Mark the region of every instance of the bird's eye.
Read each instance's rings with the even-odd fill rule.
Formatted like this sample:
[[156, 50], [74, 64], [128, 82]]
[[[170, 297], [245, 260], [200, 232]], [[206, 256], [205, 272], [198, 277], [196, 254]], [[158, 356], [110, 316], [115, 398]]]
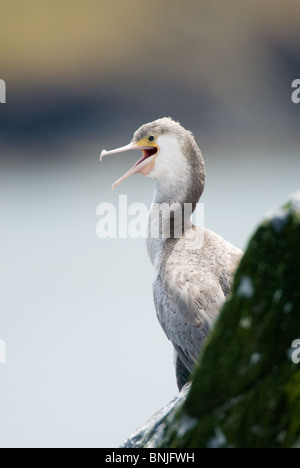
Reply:
[[148, 138], [149, 143], [150, 142], [153, 142], [155, 140], [155, 136], [154, 135], [150, 135]]

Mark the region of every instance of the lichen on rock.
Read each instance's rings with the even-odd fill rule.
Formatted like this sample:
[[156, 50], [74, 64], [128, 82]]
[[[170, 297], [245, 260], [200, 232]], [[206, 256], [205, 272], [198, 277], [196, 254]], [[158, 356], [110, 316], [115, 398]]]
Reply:
[[[284, 207], [270, 215], [261, 225], [251, 240], [236, 275], [232, 295], [225, 305], [201, 356], [190, 391], [184, 404], [176, 414], [166, 429], [164, 436], [159, 442], [160, 447], [179, 447], [184, 448], [207, 447], [286, 447], [299, 446], [300, 436], [300, 365], [292, 361], [291, 345], [300, 336], [300, 193], [296, 193]], [[183, 433], [177, 430], [180, 420], [191, 418], [195, 423]]]

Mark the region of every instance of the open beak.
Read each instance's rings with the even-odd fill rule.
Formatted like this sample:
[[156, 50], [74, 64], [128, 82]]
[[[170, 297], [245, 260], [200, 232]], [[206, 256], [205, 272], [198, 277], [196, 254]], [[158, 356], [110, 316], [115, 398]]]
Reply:
[[113, 184], [112, 188], [115, 189], [119, 184], [132, 175], [136, 173], [140, 173], [144, 175], [148, 175], [154, 167], [154, 161], [157, 155], [159, 147], [154, 143], [152, 147], [149, 143], [145, 144], [147, 139], [143, 139], [136, 143], [131, 143], [125, 146], [110, 151], [102, 150], [100, 157], [100, 162], [106, 156], [120, 153], [133, 150], [140, 150], [143, 152], [143, 156], [137, 161], [135, 165]]

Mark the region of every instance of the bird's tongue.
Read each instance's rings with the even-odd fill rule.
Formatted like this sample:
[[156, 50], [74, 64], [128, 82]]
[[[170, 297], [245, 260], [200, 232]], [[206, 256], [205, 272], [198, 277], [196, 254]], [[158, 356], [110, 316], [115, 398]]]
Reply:
[[157, 148], [153, 147], [148, 147], [150, 148], [143, 147], [145, 148], [140, 148], [143, 152], [143, 157], [139, 159], [135, 165], [136, 166], [140, 165], [141, 163], [157, 153]]
[[138, 160], [134, 166], [130, 169], [121, 177], [113, 184], [112, 188], [114, 189], [122, 182], [128, 178], [132, 175], [136, 173], [140, 173], [146, 176], [150, 172], [151, 168], [151, 163], [155, 154], [156, 154], [157, 150], [155, 147], [142, 147], [134, 144], [130, 144], [123, 147], [110, 151], [103, 150], [100, 157], [100, 161], [102, 161], [103, 157], [109, 155], [115, 154], [131, 150], [143, 150], [143, 157]]

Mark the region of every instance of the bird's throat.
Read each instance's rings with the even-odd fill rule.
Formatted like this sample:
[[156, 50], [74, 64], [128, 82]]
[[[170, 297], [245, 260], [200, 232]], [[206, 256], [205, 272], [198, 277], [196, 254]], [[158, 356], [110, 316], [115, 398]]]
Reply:
[[147, 247], [148, 253], [153, 264], [155, 264], [155, 259], [163, 250], [166, 243], [174, 241], [181, 238], [192, 226], [191, 217], [196, 205], [195, 202], [188, 202], [188, 198], [182, 185], [178, 186], [178, 190], [171, 190], [170, 187], [162, 186], [155, 180], [154, 199], [148, 217], [148, 226]]

